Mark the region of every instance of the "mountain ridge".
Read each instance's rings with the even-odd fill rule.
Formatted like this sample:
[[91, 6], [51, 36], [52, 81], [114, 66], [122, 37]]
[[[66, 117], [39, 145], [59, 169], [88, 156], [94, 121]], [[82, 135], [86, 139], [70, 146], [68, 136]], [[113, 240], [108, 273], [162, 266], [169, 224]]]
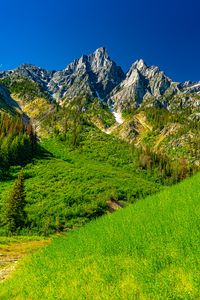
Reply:
[[[193, 82], [189, 81], [183, 82], [175, 82], [156, 66], [148, 66], [143, 59], [139, 59], [134, 62], [128, 71], [124, 73], [121, 67], [116, 64], [110, 57], [105, 47], [97, 48], [93, 53], [87, 55], [83, 55], [66, 66], [63, 70], [57, 71], [51, 71], [29, 64], [24, 64], [13, 70], [5, 71], [0, 72], [0, 78], [2, 79], [7, 77], [17, 79], [24, 78], [36, 82], [53, 98], [58, 102], [69, 101], [73, 100], [76, 96], [84, 96], [90, 98], [98, 98], [107, 102], [109, 106], [113, 106], [120, 110], [127, 109], [131, 107], [136, 107], [146, 103], [151, 106], [155, 106], [159, 104], [161, 106], [169, 106], [169, 103], [165, 101], [165, 97], [183, 94], [183, 96], [189, 94], [195, 94], [200, 95], [200, 82]], [[200, 103], [197, 101], [197, 109]], [[149, 103], [149, 98], [152, 98]]]

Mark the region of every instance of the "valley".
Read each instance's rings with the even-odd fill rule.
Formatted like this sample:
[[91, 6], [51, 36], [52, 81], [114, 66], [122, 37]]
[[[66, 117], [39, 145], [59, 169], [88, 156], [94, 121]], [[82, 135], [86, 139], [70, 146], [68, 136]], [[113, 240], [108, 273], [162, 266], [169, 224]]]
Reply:
[[92, 53], [75, 60], [60, 71], [49, 71], [30, 64], [24, 64], [13, 70], [0, 72], [0, 281], [0, 299], [38, 300], [53, 299], [198, 299], [200, 292], [199, 279], [199, 228], [198, 224], [200, 192], [199, 188], [200, 152], [200, 82], [175, 82], [156, 66], [149, 66], [141, 59], [134, 62], [126, 74], [110, 57], [106, 49], [102, 47]]

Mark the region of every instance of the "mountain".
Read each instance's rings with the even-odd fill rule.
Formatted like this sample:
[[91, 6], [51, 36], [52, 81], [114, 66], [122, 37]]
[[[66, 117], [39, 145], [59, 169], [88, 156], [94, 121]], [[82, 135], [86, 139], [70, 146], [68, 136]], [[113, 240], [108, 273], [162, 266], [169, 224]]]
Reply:
[[[30, 64], [24, 64], [14, 70], [0, 72], [0, 79], [10, 78], [12, 80], [19, 80], [23, 78], [35, 82], [52, 98], [61, 103], [64, 101], [71, 100], [78, 96], [88, 97], [91, 99], [96, 97], [107, 101], [109, 106], [121, 111], [137, 107], [142, 105], [149, 106], [156, 106], [177, 108], [191, 106], [199, 108], [198, 94], [200, 96], [200, 82], [194, 82], [188, 81], [181, 83], [175, 82], [156, 66], [148, 66], [142, 59], [135, 61], [125, 76], [121, 68], [110, 58], [106, 49], [102, 47], [98, 49], [89, 55], [84, 55], [80, 58], [75, 60], [67, 66], [64, 70], [58, 71], [49, 71]], [[181, 95], [181, 97], [172, 98], [176, 95]]]
[[75, 60], [71, 63], [62, 71], [48, 71], [29, 64], [25, 64], [14, 70], [2, 72], [0, 72], [0, 78], [8, 77], [14, 79], [26, 78], [27, 79], [36, 82], [54, 98], [58, 101], [75, 98], [77, 96], [88, 96], [91, 98], [97, 97], [104, 98], [110, 93], [112, 89], [120, 83], [125, 77], [125, 75], [120, 66], [117, 66], [115, 62], [111, 60], [105, 48], [100, 48], [90, 55], [84, 55], [80, 58]]
[[63, 71], [59, 71], [53, 74], [52, 78], [48, 85], [49, 88], [52, 92], [57, 100], [65, 98], [68, 99], [72, 99], [76, 96], [82, 95], [84, 96], [104, 98], [110, 93], [112, 89], [122, 81], [125, 77], [125, 75], [121, 68], [122, 67], [117, 66], [116, 63], [111, 60], [105, 48], [99, 48], [93, 53], [89, 55], [84, 55], [67, 66]]
[[45, 91], [47, 88], [48, 84], [52, 77], [55, 72], [56, 71], [49, 71], [33, 65], [31, 64], [24, 64], [13, 70], [6, 71], [0, 72], [0, 78], [10, 78], [12, 81], [17, 80], [24, 78], [38, 83]]
[[148, 67], [142, 59], [136, 61], [131, 67], [127, 74], [125, 79], [113, 90], [109, 96], [109, 100], [115, 104], [113, 105], [122, 108], [120, 109], [127, 108], [136, 107], [142, 103], [146, 98], [154, 96], [158, 98], [163, 95], [166, 90], [171, 86], [172, 80], [165, 75], [164, 72], [161, 72], [158, 67]]
[[107, 102], [111, 110], [118, 111], [129, 110], [140, 106], [147, 107], [165, 107], [172, 111], [184, 108], [191, 108], [193, 112], [199, 109], [200, 86], [200, 82], [194, 82], [188, 81], [181, 83], [175, 82], [156, 66], [149, 66], [141, 59], [134, 62], [126, 74], [123, 71], [109, 56], [107, 50], [103, 47], [98, 49], [91, 54], [85, 55], [69, 64], [64, 70], [58, 71], [49, 71], [30, 64], [24, 64], [13, 70], [0, 72], [0, 77], [1, 81], [10, 80], [10, 84], [14, 85], [18, 82], [23, 79], [36, 83], [39, 89], [46, 93], [51, 101], [55, 100], [59, 103], [70, 101], [79, 96], [85, 97], [91, 99], [98, 98]]
[[135, 62], [127, 73], [126, 78], [116, 87], [113, 90], [107, 98], [109, 103], [117, 110], [120, 111], [132, 109], [141, 106], [152, 107], [150, 106], [159, 107], [166, 107], [170, 109], [174, 109], [185, 108], [191, 107], [198, 110], [200, 104], [198, 95], [200, 94], [200, 82], [194, 83], [190, 82], [179, 83], [173, 82], [170, 78], [166, 76], [164, 72], [160, 70], [157, 66], [147, 66], [144, 61], [141, 59]]
[[[56, 103], [57, 101], [60, 110], [62, 110], [62, 104], [71, 102], [80, 95], [82, 99], [88, 99], [91, 104], [89, 109], [87, 100], [81, 109], [88, 112], [86, 118], [96, 126], [107, 133], [116, 132], [116, 127], [123, 122], [122, 113], [132, 112], [137, 108], [145, 109], [151, 107], [158, 108], [162, 107], [173, 113], [178, 113], [187, 111], [187, 117], [195, 121], [200, 119], [200, 82], [193, 82], [189, 81], [181, 83], [175, 82], [156, 66], [148, 66], [142, 59], [135, 61], [125, 76], [121, 68], [110, 58], [105, 48], [99, 48], [91, 54], [85, 55], [69, 64], [64, 70], [58, 71], [49, 71], [30, 64], [25, 64], [13, 70], [0, 72], [0, 83], [3, 84], [2, 88], [2, 93], [6, 94], [7, 104], [16, 110], [16, 105], [30, 117], [36, 129], [41, 131], [42, 133], [52, 131], [53, 126], [60, 130], [64, 127], [63, 117], [57, 112]], [[130, 137], [132, 135], [132, 125], [128, 124], [127, 135], [131, 129]], [[47, 119], [52, 120], [50, 125], [47, 126]], [[59, 124], [54, 121], [56, 117]], [[79, 106], [83, 104], [76, 102]], [[112, 129], [107, 128], [114, 125]], [[45, 123], [44, 127], [41, 123]]]

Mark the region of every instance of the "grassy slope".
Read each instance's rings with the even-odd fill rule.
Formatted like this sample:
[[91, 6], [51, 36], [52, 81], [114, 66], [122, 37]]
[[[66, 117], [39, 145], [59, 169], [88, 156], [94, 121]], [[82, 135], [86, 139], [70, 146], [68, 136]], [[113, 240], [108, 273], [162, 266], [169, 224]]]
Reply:
[[[33, 164], [29, 164], [24, 168], [26, 178], [25, 182], [28, 205], [27, 210], [32, 227], [32, 234], [45, 233], [54, 231], [59, 221], [63, 227], [69, 227], [73, 225], [81, 225], [92, 218], [102, 215], [106, 209], [106, 202], [112, 198], [118, 199], [124, 201], [134, 202], [138, 198], [157, 191], [160, 187], [153, 178], [148, 178], [148, 175], [137, 169], [134, 163], [134, 158], [127, 144], [118, 141], [114, 138], [94, 130], [87, 135], [87, 140], [76, 150], [71, 150], [68, 145], [56, 139], [45, 140], [42, 144], [51, 154], [38, 158]], [[14, 181], [12, 180], [1, 182], [0, 187], [0, 209]], [[17, 173], [13, 173], [14, 178]]]
[[199, 166], [200, 164], [199, 158], [200, 150], [200, 122], [198, 121], [191, 120], [187, 112], [183, 110], [178, 113], [172, 113], [164, 109], [154, 108], [150, 108], [145, 110], [140, 109], [130, 114], [124, 114], [124, 118], [125, 122], [120, 126], [114, 130], [114, 134], [128, 141], [133, 140], [135, 144], [140, 146], [145, 149], [146, 147], [150, 148], [152, 152], [168, 155], [169, 158], [173, 160], [180, 159], [187, 159], [190, 166], [194, 167], [194, 165]]
[[49, 246], [24, 260], [20, 265], [17, 271], [11, 279], [0, 286], [0, 299], [19, 300], [33, 299], [53, 299], [96, 299], [198, 299], [200, 294], [199, 249], [199, 218], [200, 208], [199, 204], [200, 188], [200, 173], [175, 186], [171, 187], [155, 195], [149, 197], [113, 214], [101, 218], [76, 231], [70, 233], [64, 238], [58, 238]]

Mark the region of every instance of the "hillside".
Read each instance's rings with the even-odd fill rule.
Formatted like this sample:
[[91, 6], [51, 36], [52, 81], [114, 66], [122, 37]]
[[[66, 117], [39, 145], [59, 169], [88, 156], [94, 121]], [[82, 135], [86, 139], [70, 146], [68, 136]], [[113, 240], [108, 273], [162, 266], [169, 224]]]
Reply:
[[80, 229], [69, 233], [65, 237], [55, 238], [51, 245], [27, 258], [19, 264], [16, 271], [10, 279], [0, 285], [0, 296], [1, 300], [20, 299], [45, 299], [112, 299], [198, 299], [200, 293], [199, 276], [199, 241], [200, 237], [199, 226], [199, 218], [200, 208], [199, 204], [200, 190], [200, 173], [179, 184], [157, 194], [149, 197], [111, 215], [104, 216]]
[[[156, 192], [162, 188], [159, 176], [155, 174], [154, 176], [146, 171], [141, 169], [137, 166], [136, 155], [128, 144], [120, 142], [116, 138], [107, 135], [89, 127], [88, 132], [84, 132], [85, 137], [78, 148], [73, 149], [67, 141], [63, 141], [56, 137], [43, 140], [36, 156], [32, 162], [27, 164], [24, 168], [26, 197], [27, 203], [26, 211], [28, 215], [28, 222], [26, 228], [22, 230], [21, 234], [39, 234], [47, 235], [56, 231], [60, 231], [67, 230], [74, 226], [80, 226], [92, 219], [102, 215], [108, 210], [108, 202], [111, 200], [116, 201], [120, 201], [125, 204], [130, 203], [146, 195]], [[1, 235], [6, 233], [6, 228], [4, 222], [4, 212], [5, 202], [13, 185], [13, 182], [19, 171], [20, 167], [12, 167], [10, 170], [10, 176], [1, 182], [0, 189], [0, 223], [1, 227], [0, 232]]]
[[178, 113], [173, 113], [163, 108], [141, 108], [129, 113], [122, 113], [123, 118], [123, 122], [112, 128], [112, 134], [135, 145], [136, 147], [142, 149], [152, 160], [152, 154], [163, 156], [166, 156], [166, 161], [180, 162], [178, 163], [181, 164], [181, 160], [186, 160], [189, 167], [198, 169], [200, 165], [200, 122], [196, 119], [189, 118], [189, 114], [187, 111], [183, 110]]

